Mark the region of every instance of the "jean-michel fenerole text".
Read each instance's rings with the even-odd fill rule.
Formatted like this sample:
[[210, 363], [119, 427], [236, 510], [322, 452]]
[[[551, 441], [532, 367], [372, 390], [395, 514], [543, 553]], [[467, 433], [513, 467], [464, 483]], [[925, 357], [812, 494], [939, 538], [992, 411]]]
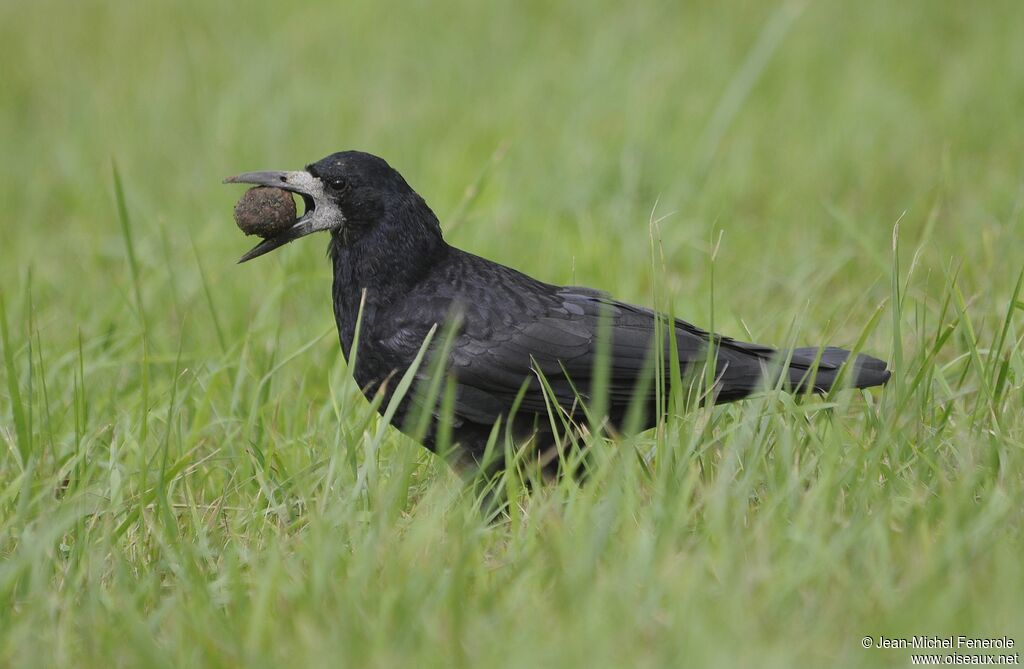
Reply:
[[1014, 648], [1015, 640], [1006, 636], [990, 638], [979, 638], [964, 636], [951, 636], [917, 635], [909, 637], [888, 637], [881, 635], [875, 639], [875, 648], [946, 649], [1007, 649]]

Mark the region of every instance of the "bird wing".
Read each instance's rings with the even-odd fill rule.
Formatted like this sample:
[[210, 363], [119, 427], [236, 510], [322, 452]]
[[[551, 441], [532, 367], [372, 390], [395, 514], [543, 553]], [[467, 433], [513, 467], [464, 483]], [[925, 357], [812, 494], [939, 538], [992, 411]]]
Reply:
[[[520, 412], [542, 413], [547, 409], [544, 387], [539, 378], [543, 376], [555, 400], [565, 409], [570, 409], [581, 399], [589, 399], [602, 332], [608, 332], [610, 336], [607, 387], [609, 410], [613, 415], [625, 410], [633, 399], [638, 382], [651, 367], [656, 318], [653, 311], [615, 301], [602, 292], [568, 286], [537, 297], [524, 315], [522, 306], [508, 318], [495, 305], [493, 313], [480, 313], [487, 308], [472, 304], [466, 316], [466, 326], [454, 342], [449, 355], [451, 372], [456, 382], [455, 412], [460, 417], [477, 423], [492, 423], [498, 416], [507, 415], [521, 390]], [[680, 361], [684, 366], [701, 360], [709, 334], [679, 320], [674, 327]], [[653, 399], [654, 388], [652, 383], [646, 393]], [[666, 341], [665, 349], [668, 360], [669, 345]]]
[[[762, 382], [765, 370], [776, 351], [769, 347], [744, 343], [710, 333], [682, 320], [671, 321], [649, 309], [616, 301], [603, 292], [583, 287], [560, 287], [542, 283], [512, 269], [463, 253], [456, 263], [440, 268], [418, 286], [387, 321], [390, 327], [382, 347], [393, 354], [394, 365], [412, 358], [429, 327], [454, 317], [460, 325], [447, 353], [447, 368], [455, 383], [455, 419], [486, 425], [508, 415], [519, 397], [519, 413], [546, 413], [552, 398], [565, 410], [572, 410], [580, 400], [589, 401], [603, 332], [608, 331], [607, 407], [610, 417], [623, 417], [640, 387], [644, 388], [643, 400], [653, 401], [657, 386], [650, 381], [658, 323], [672, 334], [661, 337], [663, 361], [670, 361], [673, 338], [682, 374], [703, 363], [710, 338], [714, 338], [716, 353], [716, 396], [721, 402], [745, 396]], [[666, 382], [675, 374], [664, 364]]]

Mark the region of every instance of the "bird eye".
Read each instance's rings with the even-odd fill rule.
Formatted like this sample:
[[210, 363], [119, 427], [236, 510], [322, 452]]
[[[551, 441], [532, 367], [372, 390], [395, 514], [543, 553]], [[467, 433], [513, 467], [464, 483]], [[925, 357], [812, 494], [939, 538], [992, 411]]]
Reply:
[[334, 178], [329, 181], [331, 188], [337, 191], [342, 191], [346, 190], [348, 186], [348, 182], [344, 178], [338, 177], [339, 178]]

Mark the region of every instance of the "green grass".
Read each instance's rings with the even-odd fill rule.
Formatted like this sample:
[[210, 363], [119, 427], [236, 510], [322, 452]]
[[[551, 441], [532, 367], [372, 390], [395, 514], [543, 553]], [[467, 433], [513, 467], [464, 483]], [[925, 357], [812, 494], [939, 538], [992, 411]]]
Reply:
[[[1018, 2], [704, 3], [354, 3], [64, 2], [0, 3], [0, 217], [0, 666], [909, 666], [908, 651], [861, 649], [864, 635], [1024, 636], [1024, 290], [1024, 123], [1024, 6]], [[311, 239], [247, 266], [233, 264], [248, 245], [230, 221], [237, 189], [219, 185], [222, 177], [249, 169], [294, 168], [346, 147], [384, 155], [436, 209], [454, 244], [553, 282], [592, 285], [750, 341], [855, 346], [891, 361], [895, 375], [886, 389], [798, 399], [772, 393], [731, 407], [692, 411], [634, 438], [595, 444], [598, 472], [588, 485], [551, 484], [526, 496], [510, 481], [515, 504], [507, 520], [488, 526], [448, 467], [384, 424], [348, 376], [334, 331], [324, 239]]]

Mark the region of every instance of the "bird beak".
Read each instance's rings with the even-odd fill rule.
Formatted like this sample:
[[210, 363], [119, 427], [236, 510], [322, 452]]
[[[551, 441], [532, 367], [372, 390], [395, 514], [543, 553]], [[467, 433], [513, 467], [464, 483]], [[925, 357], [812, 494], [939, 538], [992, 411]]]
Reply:
[[323, 184], [320, 179], [306, 171], [260, 171], [244, 173], [225, 179], [223, 183], [235, 183], [274, 187], [297, 194], [302, 198], [305, 210], [294, 225], [272, 237], [265, 239], [240, 258], [239, 263], [243, 263], [265, 254], [300, 238], [316, 232], [341, 226], [345, 219], [337, 204], [327, 197]]

